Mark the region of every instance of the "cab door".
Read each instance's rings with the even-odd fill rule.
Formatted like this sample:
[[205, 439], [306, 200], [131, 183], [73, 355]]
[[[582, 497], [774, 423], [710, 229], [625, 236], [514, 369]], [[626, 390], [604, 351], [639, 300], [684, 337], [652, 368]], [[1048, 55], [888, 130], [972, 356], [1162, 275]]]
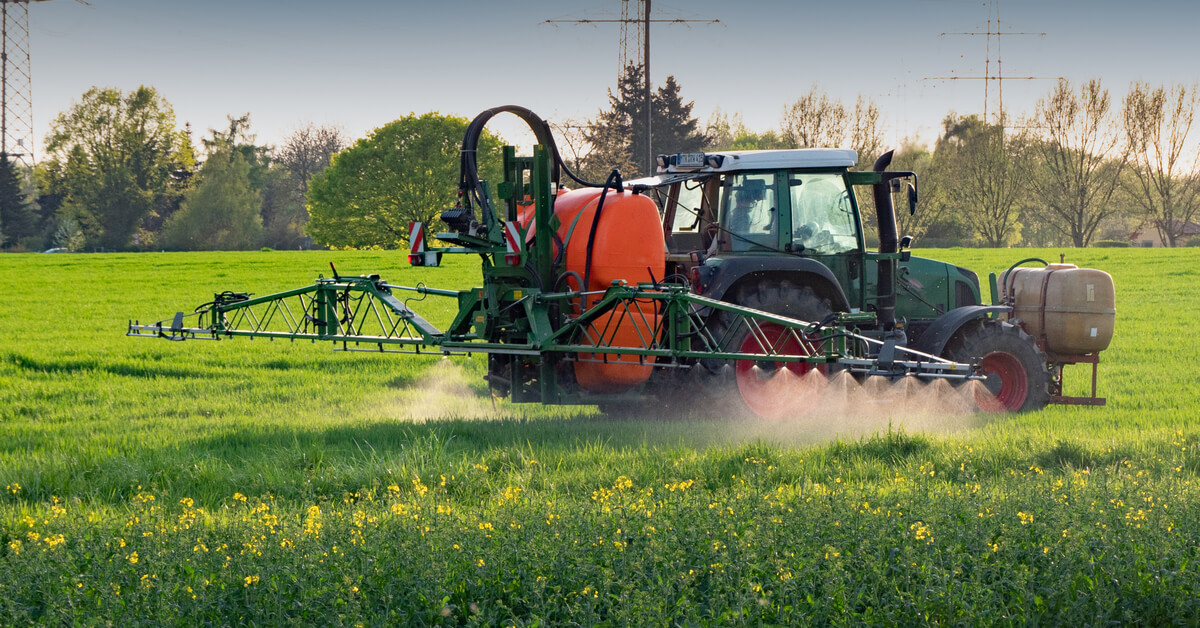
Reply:
[[861, 222], [855, 198], [845, 179], [844, 172], [788, 171], [786, 181], [787, 193], [783, 195], [784, 214], [780, 224], [788, 230], [784, 235], [784, 250], [792, 254], [813, 258], [828, 267], [838, 279], [852, 307], [864, 308], [864, 244]]

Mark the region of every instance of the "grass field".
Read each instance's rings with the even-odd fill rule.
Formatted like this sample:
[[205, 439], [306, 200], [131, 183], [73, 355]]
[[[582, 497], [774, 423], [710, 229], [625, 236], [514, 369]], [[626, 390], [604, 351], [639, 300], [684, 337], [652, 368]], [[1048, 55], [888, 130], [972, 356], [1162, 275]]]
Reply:
[[[603, 417], [590, 408], [516, 406], [487, 399], [482, 360], [333, 353], [324, 345], [240, 341], [171, 343], [123, 337], [126, 319], [157, 320], [230, 288], [263, 294], [309, 283], [334, 260], [342, 273], [379, 272], [391, 282], [458, 288], [474, 284], [477, 267], [467, 257], [444, 269], [410, 269], [399, 252], [345, 252], [0, 256], [0, 273], [23, 284], [0, 307], [0, 625], [82, 624], [560, 625], [831, 623], [1200, 623], [1200, 472], [1197, 375], [1200, 254], [1195, 250], [1069, 250], [1069, 261], [1110, 271], [1117, 283], [1117, 338], [1102, 358], [1100, 384], [1107, 408], [1054, 407], [1021, 416], [970, 415], [913, 423], [884, 411], [848, 429], [813, 416], [785, 427], [746, 422]], [[958, 249], [928, 252], [986, 275], [1030, 254], [1057, 260], [1058, 251]], [[413, 306], [436, 323], [448, 320], [450, 304], [430, 301]], [[1082, 393], [1086, 373], [1077, 366], [1070, 391]]]

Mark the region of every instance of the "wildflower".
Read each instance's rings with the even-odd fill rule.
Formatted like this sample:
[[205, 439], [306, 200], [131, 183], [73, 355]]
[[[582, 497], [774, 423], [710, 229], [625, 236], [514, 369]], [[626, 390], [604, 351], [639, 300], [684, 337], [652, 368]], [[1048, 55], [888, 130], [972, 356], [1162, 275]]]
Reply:
[[132, 564], [136, 564], [139, 560], [139, 556], [137, 551], [134, 551], [126, 557], [128, 561]]
[[247, 497], [239, 492], [235, 492], [233, 499], [236, 501], [247, 502]]
[[914, 539], [918, 541], [925, 541], [927, 545], [933, 542], [931, 531], [929, 527], [922, 521], [918, 521], [910, 525], [910, 531], [912, 531], [914, 535]]
[[13, 483], [6, 486], [6, 490], [10, 492], [11, 494], [16, 495], [21, 491], [21, 487], [19, 483]]
[[47, 535], [42, 541], [47, 545], [47, 549], [54, 549], [65, 542], [65, 538], [63, 534]]
[[244, 583], [244, 587], [248, 587], [252, 585], [256, 584], [260, 582], [260, 577], [256, 575], [247, 576], [243, 579]]
[[307, 510], [304, 525], [304, 533], [319, 536], [322, 525], [320, 519], [321, 511], [317, 505], [312, 505]]
[[482, 558], [478, 559], [477, 558], [476, 565], [478, 567], [484, 567], [486, 563], [485, 562]]
[[1021, 525], [1027, 525], [1033, 522], [1033, 515], [1020, 511], [1017, 514], [1020, 521]]
[[8, 543], [9, 548], [13, 553], [15, 555], [19, 555], [21, 551], [22, 547], [22, 542], [19, 540], [13, 540]]
[[428, 487], [424, 485], [420, 478], [413, 478], [413, 489], [418, 495], [422, 497], [426, 495], [428, 491]]

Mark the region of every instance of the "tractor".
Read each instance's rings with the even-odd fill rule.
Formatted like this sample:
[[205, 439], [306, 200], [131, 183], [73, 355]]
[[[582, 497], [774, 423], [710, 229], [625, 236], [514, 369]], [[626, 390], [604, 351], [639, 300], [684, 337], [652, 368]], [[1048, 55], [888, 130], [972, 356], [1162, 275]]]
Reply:
[[[732, 399], [738, 409], [769, 418], [797, 417], [820, 403], [824, 384], [834, 378], [946, 380], [955, 386], [973, 385], [981, 402], [1005, 411], [1025, 411], [1072, 399], [1061, 395], [1061, 366], [1092, 360], [1094, 404], [1097, 344], [1055, 345], [1059, 311], [1080, 309], [1047, 307], [1040, 273], [1071, 279], [1069, 268], [1010, 268], [993, 304], [982, 304], [979, 278], [970, 270], [910, 255], [911, 238], [898, 238], [892, 195], [906, 196], [909, 211], [916, 211], [918, 188], [915, 173], [888, 170], [892, 153], [881, 156], [870, 171], [854, 171], [855, 151], [834, 149], [689, 153], [659, 156], [657, 175], [625, 182], [615, 169], [603, 183], [580, 180], [561, 160], [548, 124], [527, 108], [506, 105], [482, 112], [469, 124], [462, 145], [458, 202], [440, 215], [449, 230], [435, 235], [435, 247], [419, 222], [410, 226], [410, 265], [437, 266], [445, 254], [471, 254], [482, 259], [482, 286], [460, 291], [389, 283], [376, 274], [320, 276], [313, 285], [262, 297], [226, 290], [187, 314], [152, 323], [128, 322], [127, 335], [175, 340], [249, 337], [330, 342], [336, 350], [487, 356], [487, 380], [494, 393], [520, 403], [597, 404], [604, 408], [674, 406], [684, 400]], [[479, 178], [475, 150], [486, 122], [502, 112], [522, 118], [538, 140], [532, 156], [518, 156], [511, 146], [503, 150], [503, 179], [494, 186]], [[458, 313], [443, 331], [410, 309], [404, 295], [455, 299]], [[870, 188], [879, 229], [879, 251], [868, 250], [855, 188]], [[1093, 340], [1111, 336], [1111, 312], [1100, 304], [1085, 311]], [[1104, 299], [1112, 290], [1088, 274], [1087, 295]], [[1033, 335], [1013, 313], [1023, 308], [1041, 324]], [[1067, 281], [1065, 291], [1074, 294], [1076, 281]]]

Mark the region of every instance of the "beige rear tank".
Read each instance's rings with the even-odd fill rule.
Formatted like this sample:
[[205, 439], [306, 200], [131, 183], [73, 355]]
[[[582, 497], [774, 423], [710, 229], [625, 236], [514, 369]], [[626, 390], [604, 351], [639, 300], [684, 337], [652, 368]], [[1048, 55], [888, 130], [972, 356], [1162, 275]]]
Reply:
[[1014, 305], [1013, 317], [1021, 320], [1027, 332], [1036, 338], [1044, 340], [1047, 349], [1058, 354], [1089, 354], [1104, 350], [1109, 346], [1114, 332], [1115, 318], [1115, 289], [1111, 276], [1103, 271], [1077, 267], [1073, 264], [1060, 263], [1041, 268], [1017, 268], [1000, 274], [1000, 284], [1003, 298]]

